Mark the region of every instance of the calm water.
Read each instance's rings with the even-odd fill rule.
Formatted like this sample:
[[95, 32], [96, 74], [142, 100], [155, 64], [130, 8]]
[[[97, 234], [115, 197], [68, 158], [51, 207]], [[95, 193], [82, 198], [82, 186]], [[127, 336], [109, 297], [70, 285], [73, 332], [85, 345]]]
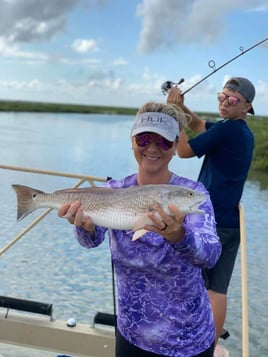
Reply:
[[[88, 251], [79, 246], [72, 235], [72, 228], [66, 221], [59, 219], [54, 211], [37, 226], [0, 257], [1, 282], [0, 295], [29, 299], [53, 304], [55, 319], [67, 319], [74, 316], [78, 321], [91, 325], [94, 315], [97, 311], [112, 312], [112, 291], [110, 257], [107, 243], [95, 250]], [[48, 114], [13, 114], [1, 113], [0, 118], [0, 164], [19, 166], [104, 177], [120, 178], [137, 170], [132, 152], [129, 137], [133, 117], [127, 116]], [[242, 200], [246, 215], [249, 309], [250, 356], [268, 357], [268, 288], [267, 267], [268, 245], [267, 235], [268, 225], [268, 174], [251, 174], [246, 184]], [[38, 215], [36, 212], [22, 221], [16, 223], [16, 197], [11, 187], [12, 183], [26, 184], [48, 192], [73, 186], [77, 180], [4, 170], [0, 170], [0, 194], [2, 217], [0, 224], [0, 249], [11, 240]], [[226, 326], [232, 335], [224, 344], [231, 353], [231, 357], [241, 356], [241, 310], [240, 257], [238, 257], [229, 293], [229, 302]], [[196, 179], [201, 162], [197, 159], [181, 159], [174, 157], [171, 167], [177, 174]], [[35, 355], [33, 351], [14, 348], [0, 344], [0, 354], [11, 357], [32, 356], [44, 356], [40, 351]]]

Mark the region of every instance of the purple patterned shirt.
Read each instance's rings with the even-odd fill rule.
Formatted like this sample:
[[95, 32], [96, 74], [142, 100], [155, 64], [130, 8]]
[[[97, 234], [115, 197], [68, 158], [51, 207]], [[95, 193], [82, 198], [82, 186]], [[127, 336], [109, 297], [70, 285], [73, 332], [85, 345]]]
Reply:
[[[214, 213], [210, 197], [202, 183], [183, 178], [173, 174], [169, 184], [182, 186], [207, 193], [207, 200], [199, 206], [207, 213], [203, 214], [190, 214], [185, 216], [184, 225], [186, 233], [184, 239], [178, 243], [170, 243], [161, 236], [153, 232], [148, 232], [136, 241], [131, 241], [133, 232], [118, 230], [109, 230], [110, 248], [116, 274], [118, 294], [118, 328], [126, 340], [142, 349], [158, 354], [173, 357], [187, 357], [194, 356], [208, 349], [215, 340], [215, 332], [212, 311], [202, 276], [202, 268], [212, 268], [217, 261], [221, 252], [221, 246], [216, 231]], [[107, 229], [96, 225], [94, 241], [86, 231], [79, 227], [75, 227], [75, 234], [79, 243], [86, 248], [96, 247], [103, 242]], [[106, 186], [113, 188], [124, 188], [137, 185], [137, 175], [133, 174], [121, 180], [110, 180]]]

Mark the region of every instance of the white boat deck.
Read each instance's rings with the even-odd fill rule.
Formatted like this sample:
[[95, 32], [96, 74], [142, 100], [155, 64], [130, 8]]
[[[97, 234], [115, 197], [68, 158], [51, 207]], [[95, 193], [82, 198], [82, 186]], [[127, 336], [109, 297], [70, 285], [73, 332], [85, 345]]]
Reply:
[[[115, 348], [114, 329], [110, 327], [106, 328], [91, 327], [85, 324], [78, 324], [74, 327], [68, 327], [66, 321], [58, 320], [52, 320], [48, 317], [37, 316], [23, 313], [22, 314], [9, 311], [7, 318], [6, 313], [0, 312], [0, 332], [1, 330], [0, 342], [6, 344], [16, 346], [27, 347], [33, 349], [53, 352], [62, 354], [71, 355], [75, 357], [113, 357]], [[215, 351], [215, 357], [230, 357], [229, 352], [222, 348]]]
[[9, 311], [7, 319], [5, 313], [0, 312], [0, 342], [2, 343], [42, 350], [71, 355], [78, 357], [110, 357], [114, 356], [114, 348], [115, 344], [114, 333], [114, 329], [110, 328], [93, 328], [84, 324], [78, 324], [74, 327], [68, 327], [65, 321], [59, 320], [51, 321], [49, 317], [35, 316], [27, 314], [20, 314]]

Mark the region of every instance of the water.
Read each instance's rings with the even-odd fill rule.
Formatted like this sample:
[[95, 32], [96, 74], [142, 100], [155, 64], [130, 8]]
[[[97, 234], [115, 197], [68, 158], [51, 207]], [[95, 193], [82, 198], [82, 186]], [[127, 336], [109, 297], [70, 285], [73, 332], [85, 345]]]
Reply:
[[[54, 304], [54, 318], [66, 320], [73, 316], [81, 323], [92, 324], [94, 314], [98, 311], [113, 313], [111, 265], [109, 252], [107, 244], [89, 251], [81, 247], [74, 239], [71, 226], [64, 220], [59, 219], [54, 211], [37, 226], [2, 255], [0, 259], [1, 278], [0, 295], [10, 296]], [[119, 178], [136, 171], [136, 165], [131, 148], [129, 134], [133, 120], [132, 116], [87, 115], [70, 114], [0, 113], [0, 164], [19, 166], [103, 177]], [[266, 272], [268, 248], [266, 233], [268, 229], [268, 174], [251, 173], [246, 183], [242, 200], [246, 215], [249, 317], [249, 334], [250, 356], [264, 357], [268, 355], [268, 298], [268, 280]], [[16, 219], [16, 197], [10, 185], [14, 183], [24, 184], [42, 189], [48, 192], [73, 186], [78, 180], [4, 170], [0, 170], [0, 193], [2, 217], [0, 223], [1, 249], [9, 242], [38, 215], [37, 211], [17, 224]], [[238, 257], [229, 292], [229, 301], [226, 327], [232, 336], [223, 343], [231, 353], [231, 357], [241, 356], [241, 280], [240, 257]], [[181, 159], [174, 157], [170, 168], [180, 175], [196, 179], [201, 163], [198, 159]], [[0, 353], [7, 357], [55, 356], [55, 354], [44, 353], [0, 344]]]

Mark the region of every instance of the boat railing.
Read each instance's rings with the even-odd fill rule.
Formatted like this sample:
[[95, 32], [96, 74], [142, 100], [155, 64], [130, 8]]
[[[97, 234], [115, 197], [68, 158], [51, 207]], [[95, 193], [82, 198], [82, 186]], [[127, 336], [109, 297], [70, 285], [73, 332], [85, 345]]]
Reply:
[[240, 227], [240, 245], [241, 267], [241, 295], [242, 317], [242, 357], [249, 357], [249, 343], [248, 320], [248, 296], [247, 273], [247, 263], [246, 240], [245, 214], [243, 206], [240, 201], [239, 207]]
[[[0, 164], [0, 169], [18, 171], [46, 175], [56, 176], [75, 179], [78, 179], [78, 182], [71, 188], [76, 188], [80, 187], [83, 183], [88, 182], [90, 186], [96, 186], [95, 182], [105, 182], [110, 178], [108, 177], [104, 178], [92, 176], [83, 175], [79, 174], [67, 173], [62, 172], [45, 170], [29, 168], [16, 166], [4, 165]], [[52, 208], [48, 208], [41, 214], [36, 218], [18, 234], [8, 243], [4, 247], [0, 249], [0, 256], [10, 248], [28, 232], [36, 225], [47, 215], [52, 211]]]

